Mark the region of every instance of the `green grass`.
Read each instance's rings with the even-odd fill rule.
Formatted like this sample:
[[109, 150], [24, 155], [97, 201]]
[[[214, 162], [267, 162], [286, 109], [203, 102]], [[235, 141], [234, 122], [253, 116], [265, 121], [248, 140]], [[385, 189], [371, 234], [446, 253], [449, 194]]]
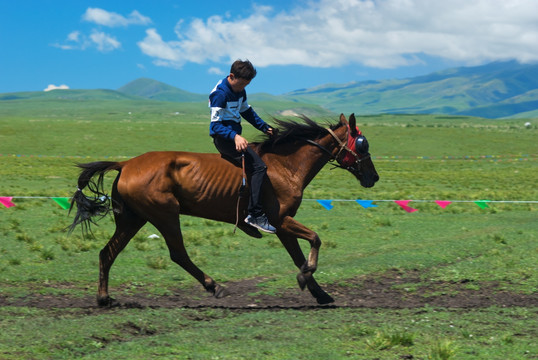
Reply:
[[105, 310], [88, 316], [83, 310], [45, 310], [22, 308], [1, 308], [0, 319], [4, 328], [9, 327], [10, 331], [1, 334], [0, 353], [4, 359], [71, 359], [75, 358], [94, 359], [145, 359], [149, 358], [172, 359], [367, 359], [375, 358], [400, 359], [406, 356], [421, 359], [531, 359], [537, 350], [533, 337], [537, 336], [534, 324], [536, 313], [526, 308], [493, 308], [474, 311], [433, 309], [429, 308], [406, 310], [323, 309], [307, 311], [288, 310], [235, 312], [223, 309], [155, 309]]
[[[536, 128], [524, 129], [521, 120], [488, 120], [463, 117], [386, 115], [359, 118], [359, 126], [369, 140], [381, 180], [373, 189], [363, 189], [347, 172], [326, 167], [310, 185], [296, 219], [318, 232], [323, 242], [317, 276], [319, 283], [351, 286], [350, 279], [383, 274], [389, 270], [418, 271], [422, 284], [401, 285], [411, 288], [435, 282], [464, 283], [475, 289], [494, 282], [499, 290], [535, 295], [537, 288], [537, 239], [536, 204], [492, 203], [482, 210], [472, 200], [538, 200]], [[222, 309], [108, 309], [88, 312], [84, 309], [44, 309], [7, 306], [0, 309], [0, 355], [2, 359], [144, 358], [205, 359], [345, 359], [398, 359], [411, 356], [420, 359], [526, 359], [536, 357], [536, 307], [467, 309], [425, 308], [402, 310], [374, 309], [336, 309], [231, 311]], [[30, 196], [46, 198], [14, 198], [15, 208], [0, 208], [0, 296], [23, 300], [31, 295], [84, 297], [95, 294], [98, 271], [98, 253], [113, 231], [112, 219], [104, 218], [94, 230], [94, 237], [82, 238], [78, 230], [68, 237], [64, 230], [73, 219], [48, 197], [69, 197], [75, 189], [78, 172], [73, 163], [109, 159], [123, 160], [149, 150], [215, 151], [207, 133], [207, 108], [196, 105], [118, 101], [35, 101], [23, 109], [14, 102], [0, 108], [0, 196]], [[193, 260], [220, 283], [263, 276], [259, 292], [271, 294], [297, 287], [293, 262], [273, 235], [254, 240], [241, 233], [233, 234], [233, 226], [184, 216], [182, 222], [187, 248]], [[163, 240], [147, 238], [157, 230], [147, 225], [121, 254], [111, 270], [111, 295], [163, 295], [195, 285], [195, 281], [170, 260]], [[352, 201], [333, 201], [334, 209], [327, 211], [312, 199], [359, 199], [431, 200], [409, 203], [419, 211], [409, 215], [393, 202], [377, 202], [377, 208], [364, 209]], [[467, 200], [441, 209], [433, 200]], [[256, 133], [247, 129], [246, 136], [254, 140]], [[481, 155], [502, 156], [481, 159]], [[436, 288], [424, 296], [434, 296]]]

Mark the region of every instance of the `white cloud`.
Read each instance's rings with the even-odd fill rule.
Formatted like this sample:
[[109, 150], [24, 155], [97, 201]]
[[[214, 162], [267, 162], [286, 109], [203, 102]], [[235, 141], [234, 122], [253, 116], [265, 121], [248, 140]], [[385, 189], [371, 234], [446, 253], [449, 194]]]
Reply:
[[51, 84], [50, 84], [42, 91], [49, 92], [47, 91], [58, 90], [62, 90], [69, 89], [69, 87], [68, 86], [63, 84], [58, 86]]
[[[89, 35], [77, 30], [70, 32], [63, 43], [55, 43], [51, 45], [64, 50], [85, 50], [89, 48], [95, 48], [101, 52], [109, 52], [121, 48], [121, 42], [114, 36], [98, 30], [94, 28]], [[141, 14], [136, 10], [133, 11], [126, 17], [116, 13], [107, 11], [99, 8], [88, 8], [82, 17], [82, 21], [90, 22], [99, 25], [110, 27], [117, 27], [121, 26], [126, 27], [130, 25], [146, 25], [152, 22], [150, 18]]]
[[148, 25], [152, 23], [152, 20], [148, 17], [145, 16], [141, 14], [136, 10], [134, 10], [129, 14], [128, 19], [129, 24], [136, 25]]
[[78, 42], [80, 37], [80, 31], [74, 31], [69, 34], [68, 35], [67, 39], [70, 41]]
[[154, 63], [161, 66], [180, 67], [187, 62], [203, 63], [209, 61], [229, 63], [238, 58], [249, 58], [256, 66], [283, 65], [301, 65], [319, 67], [329, 67], [356, 63], [379, 68], [389, 68], [420, 63], [422, 54], [470, 63], [514, 59], [524, 62], [538, 61], [538, 7], [535, 0], [387, 0], [383, 1], [367, 0], [321, 0], [317, 1], [300, 2], [302, 6], [288, 12], [273, 12], [270, 7], [255, 7], [252, 14], [245, 18], [238, 18], [214, 16], [204, 20], [196, 18], [184, 29], [181, 20], [175, 28], [177, 39], [165, 42], [155, 28], [148, 30], [145, 38], [138, 44], [143, 53], [154, 58]]
[[92, 44], [90, 42], [80, 31], [76, 30], [69, 33], [66, 39], [63, 43], [55, 43], [51, 45], [58, 48], [64, 50], [84, 50]]
[[217, 67], [211, 67], [208, 69], [208, 73], [210, 74], [219, 75], [225, 75], [225, 72], [221, 69]]
[[63, 50], [73, 50], [74, 48], [74, 46], [66, 44], [54, 43], [50, 45], [52, 46]]
[[154, 63], [159, 66], [181, 67], [185, 62], [178, 50], [179, 46], [179, 42], [164, 42], [161, 36], [157, 33], [156, 29], [148, 29], [146, 32], [146, 36], [144, 40], [138, 43], [138, 45], [142, 51], [145, 54], [155, 58]]
[[91, 40], [98, 50], [102, 52], [108, 52], [120, 48], [122, 44], [118, 40], [111, 36], [103, 32], [96, 31], [94, 30], [90, 36]]
[[101, 52], [109, 52], [121, 48], [121, 43], [113, 36], [103, 32], [98, 31], [94, 29], [88, 37], [86, 35], [78, 31], [74, 31], [70, 33], [64, 43], [55, 43], [51, 45], [64, 50], [85, 50], [89, 48], [95, 48]]
[[117, 27], [121, 26], [125, 27], [131, 25], [147, 25], [152, 22], [150, 18], [142, 15], [136, 9], [132, 12], [126, 17], [116, 13], [107, 11], [99, 8], [88, 8], [81, 18], [85, 21], [90, 22], [100, 25], [111, 27]]

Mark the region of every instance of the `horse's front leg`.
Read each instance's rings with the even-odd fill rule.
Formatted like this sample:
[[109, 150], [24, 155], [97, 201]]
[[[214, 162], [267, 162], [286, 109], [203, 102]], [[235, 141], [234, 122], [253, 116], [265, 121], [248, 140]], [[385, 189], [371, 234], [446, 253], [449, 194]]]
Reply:
[[[321, 288], [314, 279], [313, 274], [317, 268], [319, 249], [321, 245], [321, 240], [317, 234], [289, 216], [284, 218], [281, 226], [277, 233], [278, 236], [292, 258], [297, 267], [301, 270], [297, 276], [298, 284], [303, 291], [306, 286], [319, 304], [325, 304], [334, 302], [334, 299]], [[308, 257], [307, 261], [298, 243], [297, 238], [301, 238], [310, 242], [311, 248]]]
[[[301, 271], [300, 275], [306, 279], [307, 279], [316, 271], [318, 262], [319, 250], [321, 245], [321, 241], [319, 237], [316, 233], [297, 221], [291, 217], [288, 216], [284, 218], [281, 227], [281, 231], [294, 237], [307, 240], [311, 246], [307, 261], [301, 265]], [[299, 281], [302, 289], [304, 289], [306, 282], [302, 281]]]

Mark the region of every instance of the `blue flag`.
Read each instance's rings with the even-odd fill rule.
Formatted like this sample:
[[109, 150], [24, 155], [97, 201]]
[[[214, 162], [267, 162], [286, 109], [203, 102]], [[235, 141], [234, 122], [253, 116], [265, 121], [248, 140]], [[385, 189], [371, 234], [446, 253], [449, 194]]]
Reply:
[[331, 210], [333, 207], [332, 203], [331, 205], [332, 200], [317, 200], [318, 203], [328, 210]]
[[377, 205], [372, 204], [373, 200], [363, 200], [357, 199], [356, 202], [364, 208], [377, 207]]

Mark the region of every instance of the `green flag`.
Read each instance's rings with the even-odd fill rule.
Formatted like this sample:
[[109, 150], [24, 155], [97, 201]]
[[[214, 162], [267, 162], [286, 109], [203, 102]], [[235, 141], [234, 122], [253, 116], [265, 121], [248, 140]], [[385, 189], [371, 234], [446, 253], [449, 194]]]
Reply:
[[68, 197], [53, 197], [52, 200], [53, 200], [64, 209], [69, 209], [70, 207], [70, 202]]
[[487, 202], [489, 202], [489, 200], [481, 200], [479, 201], [475, 201], [475, 205], [476, 204], [482, 209], [488, 208]]

